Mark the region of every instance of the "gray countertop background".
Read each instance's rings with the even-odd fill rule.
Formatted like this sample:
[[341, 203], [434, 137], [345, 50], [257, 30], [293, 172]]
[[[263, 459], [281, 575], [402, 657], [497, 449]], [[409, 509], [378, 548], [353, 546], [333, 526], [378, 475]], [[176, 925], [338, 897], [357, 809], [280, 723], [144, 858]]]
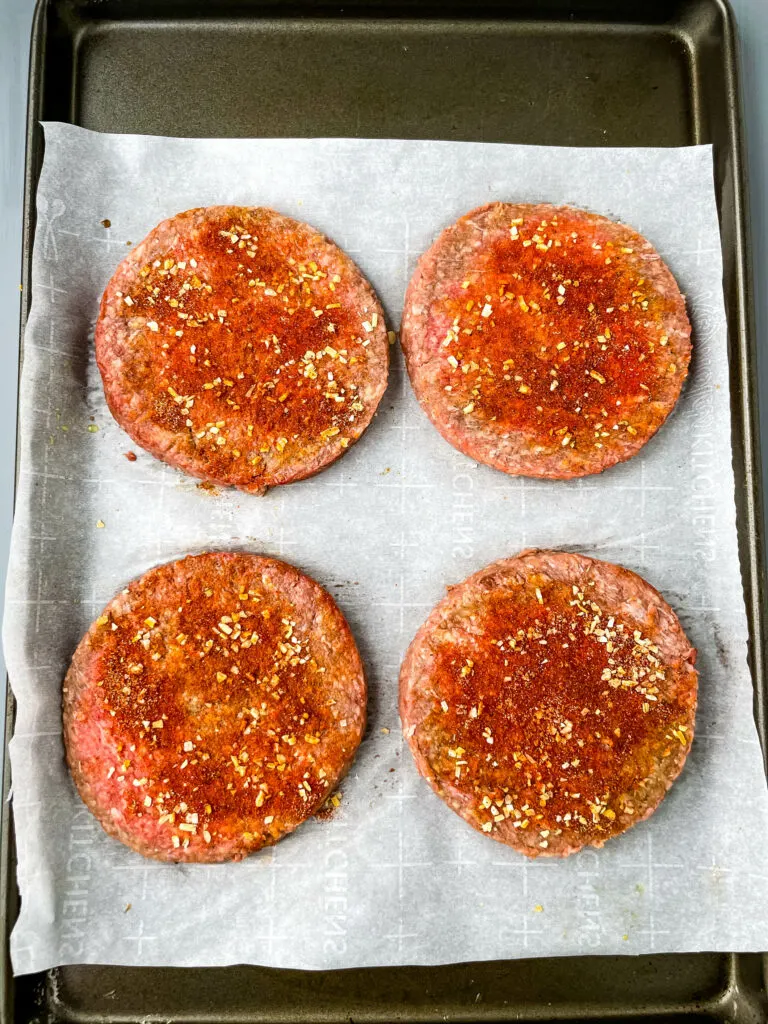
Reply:
[[[21, 259], [22, 188], [24, 161], [24, 136], [29, 42], [34, 0], [0, 0], [0, 338], [5, 355], [0, 376], [0, 588], [4, 589], [13, 504]], [[751, 215], [760, 396], [763, 478], [768, 485], [768, 273], [768, 0], [730, 0], [738, 23], [741, 46], [743, 102], [749, 160]], [[6, 674], [0, 652], [0, 679]]]

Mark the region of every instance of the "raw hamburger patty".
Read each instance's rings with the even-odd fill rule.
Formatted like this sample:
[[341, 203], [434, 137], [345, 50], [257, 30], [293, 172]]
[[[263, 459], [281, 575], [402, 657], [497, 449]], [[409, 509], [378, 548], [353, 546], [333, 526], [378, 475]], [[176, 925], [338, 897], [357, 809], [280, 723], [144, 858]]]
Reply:
[[184, 558], [152, 569], [113, 598], [78, 646], [64, 684], [64, 733], [69, 766], [83, 800], [108, 833], [145, 856], [170, 861], [235, 861], [289, 833], [317, 810], [350, 766], [365, 727], [366, 688], [360, 658], [346, 621], [330, 596], [315, 582], [286, 563], [252, 555], [218, 552]]
[[383, 313], [375, 294], [351, 259], [315, 229], [268, 209], [220, 206], [187, 211], [159, 224], [120, 265], [105, 290], [96, 329], [96, 356], [111, 413], [137, 444], [159, 458], [199, 478], [256, 493], [309, 476], [336, 460], [365, 430], [387, 385], [388, 345]]
[[531, 857], [568, 855], [586, 846], [598, 846], [652, 814], [683, 767], [693, 737], [697, 690], [695, 654], [672, 610], [653, 587], [625, 568], [574, 554], [533, 550], [493, 564], [452, 589], [419, 630], [406, 655], [400, 676], [400, 714], [418, 769], [445, 802], [475, 828]]
[[445, 439], [468, 456], [514, 475], [566, 478], [596, 473], [631, 457], [653, 436], [674, 407], [687, 374], [690, 357], [690, 326], [683, 298], [671, 274], [651, 244], [630, 227], [578, 209], [545, 205], [495, 203], [473, 210], [444, 231], [420, 260], [407, 292], [402, 327], [402, 344], [411, 381], [422, 407]]

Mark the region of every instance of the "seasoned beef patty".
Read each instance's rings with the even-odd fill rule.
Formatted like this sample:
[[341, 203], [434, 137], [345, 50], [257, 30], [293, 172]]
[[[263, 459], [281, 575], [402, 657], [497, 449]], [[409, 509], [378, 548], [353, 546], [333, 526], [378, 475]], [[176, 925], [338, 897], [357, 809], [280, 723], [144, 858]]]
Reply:
[[450, 590], [417, 633], [403, 662], [400, 679], [400, 715], [417, 767], [441, 798], [473, 827], [531, 857], [566, 856], [586, 846], [599, 846], [652, 814], [683, 767], [693, 738], [697, 691], [695, 654], [676, 616], [657, 591], [637, 575], [621, 567], [576, 554], [534, 550], [494, 563]]
[[473, 210], [445, 230], [421, 259], [406, 293], [401, 339], [412, 384], [423, 409], [447, 441], [472, 458], [517, 476], [567, 478], [596, 473], [634, 455], [655, 433], [675, 406], [688, 370], [691, 348], [689, 319], [677, 283], [651, 244], [632, 228], [584, 211], [561, 206], [496, 203]]
[[314, 581], [284, 562], [254, 555], [214, 552], [160, 565], [137, 579], [111, 601], [78, 646], [64, 684], [64, 733], [68, 762], [81, 797], [108, 833], [145, 856], [170, 861], [233, 861], [276, 841], [314, 814], [350, 766], [365, 727], [366, 691], [361, 661], [347, 623], [331, 597]]
[[389, 355], [383, 312], [375, 294], [351, 259], [313, 228], [268, 209], [221, 206], [189, 210], [161, 223], [120, 264], [105, 291], [96, 328], [96, 355], [110, 411], [135, 442], [160, 459], [202, 479], [256, 493], [309, 476], [331, 463], [358, 439], [370, 421], [386, 387]]

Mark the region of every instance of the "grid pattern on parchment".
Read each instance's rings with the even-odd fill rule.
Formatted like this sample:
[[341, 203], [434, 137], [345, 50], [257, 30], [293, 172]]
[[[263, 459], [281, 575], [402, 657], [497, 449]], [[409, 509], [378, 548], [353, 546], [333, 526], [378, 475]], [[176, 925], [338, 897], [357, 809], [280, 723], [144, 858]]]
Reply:
[[[709, 151], [602, 151], [599, 174], [589, 152], [455, 144], [323, 142], [199, 142], [91, 136], [70, 128], [47, 129], [21, 402], [21, 474], [5, 628], [6, 650], [20, 709], [12, 750], [22, 912], [11, 945], [17, 971], [104, 959], [127, 964], [217, 964], [248, 961], [284, 966], [333, 967], [523, 956], [765, 947], [766, 879], [756, 868], [768, 833], [768, 813], [744, 655], [746, 630], [736, 558], [728, 426], [729, 404], [724, 315]], [[223, 198], [233, 202], [259, 201], [316, 224], [352, 253], [376, 288], [395, 327], [413, 264], [442, 224], [486, 198], [559, 198], [626, 219], [656, 242], [688, 296], [697, 343], [693, 371], [678, 409], [658, 437], [631, 463], [570, 485], [505, 477], [467, 459], [444, 443], [418, 408], [395, 348], [391, 384], [372, 426], [343, 459], [316, 478], [259, 498], [231, 492], [214, 497], [141, 452], [135, 464], [123, 458], [132, 445], [108, 415], [92, 355], [92, 332], [99, 294], [125, 247], [170, 212]], [[79, 637], [113, 592], [157, 561], [220, 545], [286, 557], [321, 581], [340, 603], [358, 640], [368, 670], [370, 727], [333, 820], [307, 823], [294, 836], [236, 866], [177, 868], [145, 862], [105, 837], [74, 794], [62, 760], [59, 715], [61, 678]], [[397, 719], [397, 674], [405, 647], [447, 584], [526, 546], [570, 547], [629, 565], [666, 593], [700, 652], [702, 688], [697, 735], [689, 766], [654, 818], [605, 848], [563, 861], [528, 861], [469, 829], [436, 798], [416, 773]], [[731, 812], [734, 801], [751, 808], [751, 827], [737, 832]]]

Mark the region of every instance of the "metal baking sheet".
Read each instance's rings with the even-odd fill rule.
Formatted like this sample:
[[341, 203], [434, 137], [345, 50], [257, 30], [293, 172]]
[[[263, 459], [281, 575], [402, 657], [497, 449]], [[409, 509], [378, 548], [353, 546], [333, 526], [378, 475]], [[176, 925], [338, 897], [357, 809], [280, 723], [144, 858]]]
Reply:
[[[762, 539], [758, 530], [760, 491], [756, 457], [754, 344], [750, 328], [749, 267], [733, 23], [722, 0], [554, 0], [442, 5], [354, 1], [340, 7], [320, 2], [198, 2], [187, 0], [49, 0], [39, 3], [33, 31], [25, 223], [25, 315], [28, 308], [34, 189], [43, 149], [38, 119], [62, 120], [99, 130], [195, 136], [335, 136], [435, 138], [596, 146], [713, 144], [723, 241], [726, 304], [729, 319], [739, 530], [759, 728], [765, 741]], [[258, 968], [132, 970], [94, 967], [65, 968], [12, 982], [7, 966], [1, 978], [4, 1020], [140, 1021], [148, 1017], [218, 1021], [469, 1020], [679, 1017], [741, 1021], [763, 1020], [767, 1016], [760, 956], [699, 954], [634, 958], [593, 958], [499, 963], [440, 968], [401, 968], [309, 974]], [[12, 842], [5, 803], [1, 870], [6, 934], [15, 917]]]

